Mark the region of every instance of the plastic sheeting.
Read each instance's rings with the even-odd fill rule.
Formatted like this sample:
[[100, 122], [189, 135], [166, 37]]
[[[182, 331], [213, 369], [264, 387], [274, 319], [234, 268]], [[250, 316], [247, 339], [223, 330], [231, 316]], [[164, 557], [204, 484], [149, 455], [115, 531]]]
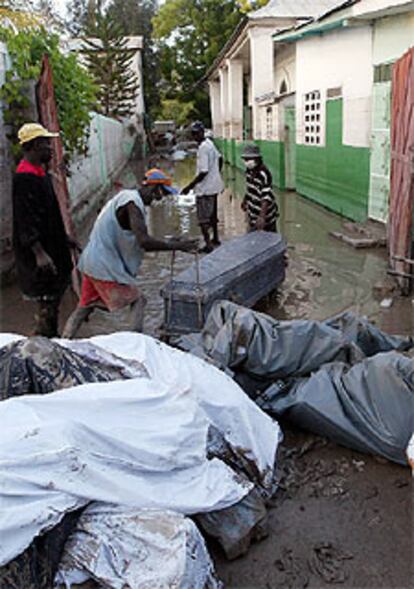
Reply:
[[[3, 497], [0, 509], [0, 564], [6, 563], [22, 551], [35, 536], [57, 524], [65, 513], [93, 501], [118, 504], [135, 508], [171, 509], [183, 513], [196, 513], [219, 510], [239, 502], [252, 488], [252, 484], [241, 479], [219, 459], [207, 460], [207, 433], [213, 424], [233, 448], [242, 452], [250, 464], [256, 464], [256, 480], [264, 488], [272, 488], [275, 455], [280, 436], [279, 426], [253, 404], [232, 380], [212, 366], [142, 335], [125, 333], [99, 337], [83, 342], [61, 342], [86, 358], [114, 354], [127, 365], [138, 361], [149, 373], [149, 378], [77, 386], [45, 396], [24, 396], [0, 402], [0, 418], [6, 425], [0, 433], [0, 473]], [[10, 336], [2, 340], [13, 341]]]
[[172, 587], [183, 589], [220, 589], [222, 585], [215, 576], [213, 564], [209, 555], [203, 538], [194, 523], [178, 513], [149, 510], [137, 510], [94, 504], [86, 509], [80, 518], [75, 532], [68, 541], [55, 581], [57, 585], [63, 584], [67, 587], [92, 579], [98, 582], [101, 587], [113, 589], [166, 589]]
[[279, 321], [265, 315], [227, 301], [220, 301], [214, 305], [208, 317], [201, 336], [202, 349], [197, 352], [206, 355], [222, 367], [239, 370], [254, 376], [263, 377], [267, 380], [293, 376], [297, 377], [307, 375], [327, 362], [342, 361], [353, 364], [368, 356], [384, 351], [409, 349], [413, 344], [412, 338], [401, 338], [385, 334], [365, 320], [350, 313], [343, 314], [324, 322], [308, 320]]
[[249, 399], [232, 379], [214, 366], [192, 355], [173, 348], [145, 335], [126, 332], [119, 332], [114, 334], [93, 337], [88, 340], [60, 340], [61, 345], [66, 345], [79, 354], [89, 355], [99, 353], [100, 349], [114, 354], [125, 361], [137, 361], [147, 370], [150, 377], [163, 382], [172, 388], [184, 388], [193, 393], [211, 425], [218, 430], [240, 458], [255, 466], [250, 472], [249, 478], [265, 489], [273, 489], [274, 479], [274, 464], [277, 447], [282, 435], [279, 425], [267, 416]]
[[339, 363], [328, 364], [307, 379], [301, 379], [289, 385], [274, 384], [257, 398], [256, 402], [266, 411], [274, 415], [285, 417], [300, 427], [328, 437], [338, 443], [365, 452], [381, 455], [390, 460], [407, 465], [406, 449], [414, 429], [414, 361], [394, 352], [389, 352], [375, 355], [352, 367]]
[[122, 365], [113, 355], [102, 353], [100, 358], [85, 358], [77, 353], [60, 346], [55, 342], [43, 337], [34, 337], [14, 342], [0, 348], [0, 400], [26, 394], [44, 394], [85, 383], [120, 380], [147, 375], [145, 369], [136, 362], [127, 367]]
[[367, 321], [350, 313], [344, 313], [324, 322], [310, 321], [281, 321], [222, 300], [212, 309], [200, 338], [186, 341], [188, 348], [195, 342], [194, 353], [210, 359], [223, 368], [232, 369], [235, 377], [263, 409], [274, 416], [285, 416], [297, 425], [358, 450], [378, 454], [402, 464], [407, 464], [406, 450], [409, 439], [414, 430], [414, 360], [398, 353], [412, 348], [414, 340], [385, 334]]

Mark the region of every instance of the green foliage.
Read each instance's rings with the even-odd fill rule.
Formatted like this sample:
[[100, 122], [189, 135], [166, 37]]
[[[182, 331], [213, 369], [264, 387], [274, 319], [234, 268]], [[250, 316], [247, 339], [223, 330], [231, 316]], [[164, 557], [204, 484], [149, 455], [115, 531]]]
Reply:
[[5, 104], [4, 115], [5, 123], [10, 126], [10, 138], [14, 144], [15, 156], [19, 147], [16, 144], [17, 130], [23, 123], [28, 122], [28, 114], [30, 110], [29, 87], [39, 78], [43, 54], [48, 53], [53, 73], [54, 88], [59, 120], [65, 152], [69, 159], [76, 152], [86, 153], [90, 119], [90, 113], [95, 104], [96, 88], [86, 70], [77, 63], [76, 56], [72, 54], [64, 55], [59, 48], [59, 39], [42, 28], [22, 30], [18, 33], [0, 28], [0, 39], [7, 44], [12, 64], [11, 69], [7, 71], [4, 85], [0, 89], [0, 97]]
[[243, 13], [247, 13], [253, 10], [256, 10], [268, 4], [269, 0], [259, 0], [253, 1], [245, 0], [241, 0], [238, 2], [240, 6], [240, 11]]
[[132, 36], [139, 35], [143, 37], [143, 71], [144, 93], [146, 108], [148, 112], [153, 113], [160, 103], [160, 94], [159, 90], [160, 78], [160, 66], [159, 59], [152, 33], [152, 20], [158, 9], [158, 0], [111, 0], [107, 7], [107, 12], [120, 27], [124, 36]]
[[96, 12], [101, 9], [101, 0], [69, 0], [67, 3], [67, 8], [68, 18], [66, 25], [73, 35], [77, 36], [83, 32], [89, 27], [94, 25]]
[[119, 25], [114, 20], [110, 13], [98, 10], [95, 16], [95, 22], [86, 29], [87, 36], [84, 43], [85, 48], [84, 53], [87, 59], [88, 68], [99, 87], [98, 94], [98, 110], [108, 117], [121, 118], [131, 115], [135, 110], [135, 101], [138, 85], [137, 78], [130, 68], [131, 53], [126, 46], [127, 42]]
[[153, 20], [154, 32], [159, 41], [161, 57], [163, 85], [162, 84], [163, 99], [177, 98], [184, 102], [194, 102], [196, 115], [207, 123], [209, 118], [208, 100], [205, 92], [197, 88], [197, 84], [213, 62], [238, 23], [241, 17], [238, 3], [234, 0], [166, 0]]
[[178, 99], [164, 99], [161, 103], [161, 107], [159, 113], [159, 118], [162, 120], [174, 120], [178, 126], [184, 125], [188, 122], [189, 118], [195, 114], [193, 102], [183, 102]]

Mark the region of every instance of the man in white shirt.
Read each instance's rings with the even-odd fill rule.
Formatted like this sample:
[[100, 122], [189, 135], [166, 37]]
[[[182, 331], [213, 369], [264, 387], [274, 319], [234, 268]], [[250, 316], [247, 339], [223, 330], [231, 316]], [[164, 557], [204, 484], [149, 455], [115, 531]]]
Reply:
[[[201, 251], [205, 253], [210, 253], [216, 245], [220, 245], [218, 234], [217, 201], [217, 196], [224, 189], [224, 184], [220, 173], [223, 162], [221, 155], [210, 138], [206, 138], [204, 125], [200, 122], [195, 122], [192, 126], [192, 135], [199, 145], [197, 155], [197, 163], [196, 176], [187, 186], [183, 188], [182, 193], [186, 194], [194, 188], [196, 195], [197, 218], [205, 241], [205, 246]], [[212, 237], [210, 232], [212, 229]]]

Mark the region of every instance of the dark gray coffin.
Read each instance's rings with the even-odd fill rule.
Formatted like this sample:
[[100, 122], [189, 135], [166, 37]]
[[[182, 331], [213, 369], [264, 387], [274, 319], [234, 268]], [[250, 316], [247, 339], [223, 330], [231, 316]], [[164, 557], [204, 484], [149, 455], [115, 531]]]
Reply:
[[277, 287], [285, 279], [285, 265], [284, 254], [286, 250], [286, 244], [280, 234], [261, 231], [255, 231], [228, 241], [212, 252], [199, 260], [198, 281], [196, 262], [165, 285], [161, 291], [164, 302], [164, 332], [174, 334], [181, 334], [199, 331], [202, 327], [210, 309], [215, 301], [225, 299], [233, 301], [245, 306], [251, 306]]

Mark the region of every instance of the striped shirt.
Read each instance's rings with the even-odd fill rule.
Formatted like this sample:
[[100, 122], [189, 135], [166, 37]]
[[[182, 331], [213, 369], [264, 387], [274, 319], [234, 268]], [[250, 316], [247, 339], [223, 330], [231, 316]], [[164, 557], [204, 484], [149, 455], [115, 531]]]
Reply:
[[263, 201], [267, 201], [268, 205], [265, 220], [265, 230], [275, 230], [277, 217], [279, 216], [278, 211], [278, 207], [272, 189], [272, 176], [267, 167], [262, 164], [252, 170], [246, 170], [246, 202], [249, 225], [253, 228], [260, 213]]

